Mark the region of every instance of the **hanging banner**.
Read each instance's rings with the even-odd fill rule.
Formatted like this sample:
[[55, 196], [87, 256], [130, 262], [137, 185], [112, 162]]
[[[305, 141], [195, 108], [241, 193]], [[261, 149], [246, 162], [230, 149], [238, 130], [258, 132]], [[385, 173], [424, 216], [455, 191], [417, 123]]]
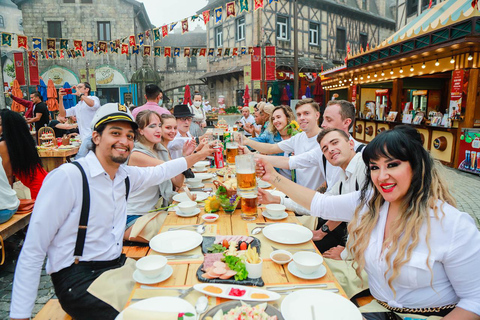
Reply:
[[205, 10], [207, 11], [202, 12], [202, 14], [205, 25], [209, 22], [210, 18], [210, 10]]
[[235, 7], [235, 2], [233, 1], [228, 3], [227, 2], [226, 7], [227, 14], [226, 19], [228, 19], [230, 17], [234, 17], [236, 16]]
[[248, 4], [248, 0], [240, 0], [240, 13], [244, 12], [244, 11], [248, 12], [249, 11]]
[[183, 20], [181, 21], [182, 29], [182, 34], [184, 34], [188, 32], [189, 31], [188, 24], [188, 19]]
[[254, 0], [254, 9], [255, 11], [259, 9], [263, 8], [264, 4], [264, 0]]
[[40, 85], [39, 78], [39, 73], [37, 60], [36, 60], [31, 54], [28, 59], [29, 63], [29, 71], [30, 81], [30, 85]]
[[357, 85], [353, 85], [352, 87], [351, 94], [351, 101], [354, 106], [356, 106], [357, 89]]
[[23, 48], [28, 49], [27, 46], [27, 36], [23, 36], [17, 35], [17, 38], [18, 48]]
[[449, 108], [449, 118], [454, 119], [459, 118], [461, 114], [461, 109], [463, 104], [462, 102], [465, 77], [464, 75], [465, 71], [464, 69], [459, 69], [452, 72], [451, 89], [450, 103]]
[[276, 56], [275, 58], [276, 53], [275, 46], [267, 46], [265, 49], [266, 56], [265, 71], [265, 80], [268, 81], [272, 81], [276, 80]]
[[251, 57], [251, 68], [252, 66], [251, 75], [251, 79], [254, 80], [261, 80], [262, 76], [261, 59], [261, 48], [259, 47], [253, 47], [253, 54]]
[[24, 86], [26, 84], [25, 81], [25, 74], [23, 58], [23, 53], [21, 52], [17, 52], [19, 53], [14, 53], [14, 61], [15, 67], [16, 79], [18, 82], [20, 86]]

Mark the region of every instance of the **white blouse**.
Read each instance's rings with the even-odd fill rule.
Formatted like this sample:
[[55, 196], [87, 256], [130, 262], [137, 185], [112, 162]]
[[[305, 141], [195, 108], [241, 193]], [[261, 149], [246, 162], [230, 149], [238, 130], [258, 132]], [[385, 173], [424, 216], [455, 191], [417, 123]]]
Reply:
[[[436, 307], [457, 303], [457, 306], [480, 316], [480, 234], [473, 220], [467, 213], [461, 212], [452, 206], [447, 204], [442, 207], [444, 214], [439, 210], [439, 219], [435, 218], [433, 209], [430, 213], [430, 219], [431, 229], [429, 242], [431, 251], [429, 256], [429, 250], [425, 241], [426, 224], [421, 228], [418, 246], [413, 251], [410, 261], [401, 267], [399, 276], [394, 280], [392, 284], [396, 291], [396, 297], [388, 285], [389, 274], [385, 277], [384, 275], [388, 267], [385, 261], [386, 250], [381, 252], [389, 204], [387, 201], [381, 208], [378, 222], [371, 234], [369, 245], [365, 253], [366, 264], [364, 269], [367, 273], [371, 292], [376, 299], [387, 302], [391, 307], [417, 308]], [[311, 203], [311, 214], [326, 219], [345, 221], [350, 221], [359, 202], [360, 191], [339, 196], [330, 196], [317, 193]], [[433, 277], [426, 263], [427, 257], [433, 273]]]

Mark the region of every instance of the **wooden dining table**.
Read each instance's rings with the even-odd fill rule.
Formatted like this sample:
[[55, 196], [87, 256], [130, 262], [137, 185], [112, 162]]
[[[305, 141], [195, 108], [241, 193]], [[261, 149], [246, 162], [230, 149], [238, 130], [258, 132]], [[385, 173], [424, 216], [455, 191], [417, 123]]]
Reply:
[[69, 161], [70, 161], [71, 157], [75, 156], [79, 151], [79, 147], [74, 147], [70, 149], [60, 149], [56, 148], [46, 149], [39, 149], [38, 151], [42, 164], [43, 168], [48, 172], [52, 171], [61, 165]]
[[[294, 251], [301, 249], [313, 249], [320, 254], [311, 240], [306, 243], [294, 245], [287, 245], [273, 242], [266, 239], [261, 233], [253, 236], [260, 239], [263, 262], [263, 269], [262, 276], [265, 286], [272, 286], [325, 284], [327, 289], [338, 289], [338, 294], [347, 297], [344, 291], [325, 262], [323, 264], [327, 270], [325, 276], [318, 279], [310, 280], [301, 279], [289, 272], [287, 265], [279, 265], [270, 259], [269, 254], [272, 250], [271, 246]], [[219, 219], [212, 223], [206, 223], [207, 229], [214, 233], [209, 235], [250, 235], [249, 231], [258, 223], [263, 226], [273, 223], [286, 223], [301, 224], [293, 212], [288, 212], [288, 217], [278, 221], [269, 220], [261, 214], [265, 207], [260, 205], [258, 209], [258, 218], [253, 221], [246, 221], [241, 219], [241, 209], [237, 208], [233, 214], [226, 213], [221, 209], [217, 212]], [[197, 271], [203, 262], [203, 254], [200, 258], [188, 260], [177, 259], [169, 260], [168, 264], [173, 268], [173, 274], [166, 280], [160, 283], [150, 285], [151, 287], [168, 288], [187, 288], [202, 282], [197, 279]], [[203, 222], [202, 217], [205, 208], [201, 207], [201, 211], [197, 216], [186, 218], [178, 216], [174, 211], [170, 211], [159, 233], [168, 232], [173, 227], [196, 225]], [[145, 290], [140, 283], [136, 283], [125, 307], [145, 298], [164, 295], [165, 290]], [[213, 298], [213, 304], [219, 304], [230, 300], [219, 298]], [[146, 249], [145, 255], [153, 255], [160, 254], [151, 249]], [[213, 186], [211, 180], [206, 180], [205, 187]], [[198, 248], [188, 252], [179, 254], [199, 253]], [[271, 304], [278, 308], [278, 301], [272, 301]]]

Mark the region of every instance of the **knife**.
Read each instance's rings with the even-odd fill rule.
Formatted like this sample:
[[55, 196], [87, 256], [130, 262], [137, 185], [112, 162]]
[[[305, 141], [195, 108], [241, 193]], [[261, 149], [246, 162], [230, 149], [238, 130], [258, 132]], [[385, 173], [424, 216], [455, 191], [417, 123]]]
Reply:
[[284, 286], [266, 287], [267, 290], [274, 291], [281, 291], [297, 289], [310, 288], [326, 288], [327, 286], [327, 284], [314, 284], [310, 285], [302, 285]]
[[193, 254], [191, 255], [170, 255], [164, 256], [165, 258], [170, 259], [191, 259], [200, 258], [200, 255]]
[[[328, 288], [326, 289], [322, 289], [322, 290], [331, 292], [336, 293], [340, 292], [339, 291], [339, 289], [335, 288]], [[278, 294], [283, 295], [284, 295], [296, 292], [297, 291], [291, 290], [289, 291], [281, 291], [277, 292]]]
[[194, 290], [194, 287], [193, 286], [191, 287], [185, 291], [185, 292], [178, 296], [178, 298], [182, 298], [182, 299], [184, 298]]

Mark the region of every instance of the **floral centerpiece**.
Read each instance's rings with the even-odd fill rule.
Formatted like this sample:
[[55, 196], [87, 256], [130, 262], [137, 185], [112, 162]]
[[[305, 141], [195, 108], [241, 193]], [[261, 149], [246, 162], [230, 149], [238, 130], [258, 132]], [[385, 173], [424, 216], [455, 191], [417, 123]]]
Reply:
[[240, 198], [236, 193], [236, 192], [232, 195], [227, 194], [227, 189], [223, 186], [219, 186], [216, 192], [216, 196], [219, 201], [221, 206], [226, 213], [233, 213], [235, 210], [237, 206], [240, 199]]
[[216, 195], [212, 195], [214, 196], [209, 196], [205, 201], [205, 207], [204, 209], [206, 213], [213, 213], [218, 211], [219, 210], [221, 205], [219, 199], [217, 199]]

